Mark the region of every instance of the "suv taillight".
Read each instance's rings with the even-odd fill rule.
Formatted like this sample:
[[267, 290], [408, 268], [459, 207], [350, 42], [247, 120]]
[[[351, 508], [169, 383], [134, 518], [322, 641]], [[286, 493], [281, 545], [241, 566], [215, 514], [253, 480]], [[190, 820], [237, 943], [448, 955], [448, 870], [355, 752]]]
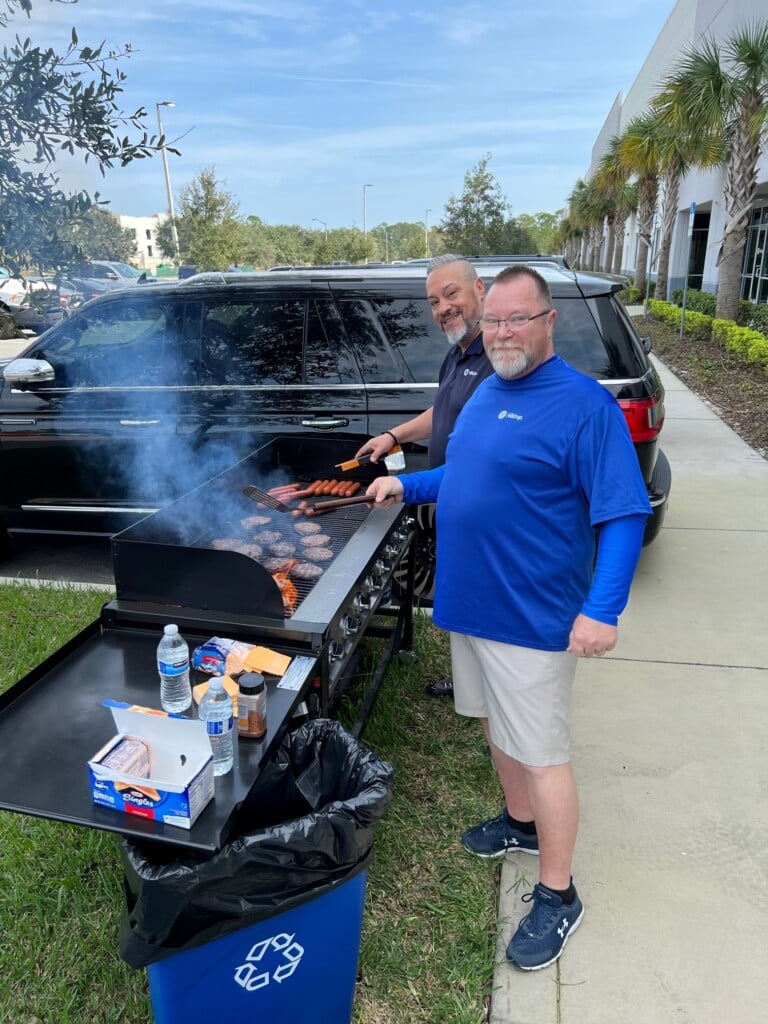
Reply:
[[664, 422], [664, 405], [661, 396], [651, 398], [632, 400], [618, 400], [626, 419], [633, 443], [637, 443], [653, 441], [658, 437]]

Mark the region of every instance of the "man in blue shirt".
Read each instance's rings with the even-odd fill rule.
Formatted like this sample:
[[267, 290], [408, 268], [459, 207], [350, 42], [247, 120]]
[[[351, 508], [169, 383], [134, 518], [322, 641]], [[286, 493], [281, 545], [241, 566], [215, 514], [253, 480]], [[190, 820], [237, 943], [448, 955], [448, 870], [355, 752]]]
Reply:
[[[373, 463], [389, 452], [395, 443], [402, 444], [429, 439], [429, 464], [431, 469], [444, 464], [448, 439], [459, 413], [480, 382], [493, 372], [484, 349], [480, 321], [484, 291], [484, 284], [469, 261], [453, 254], [445, 254], [431, 260], [427, 269], [426, 291], [433, 317], [445, 334], [451, 347], [441, 366], [438, 377], [438, 388], [433, 406], [414, 418], [370, 439], [357, 451], [357, 456], [370, 453]], [[451, 676], [426, 685], [425, 692], [430, 696], [452, 696], [453, 682]]]
[[[525, 899], [533, 904], [508, 944], [507, 957], [521, 970], [537, 970], [556, 961], [584, 914], [570, 873], [578, 822], [578, 797], [570, 762], [569, 707], [577, 657], [600, 657], [616, 646], [618, 617], [626, 604], [651, 506], [622, 411], [605, 388], [566, 365], [555, 353], [553, 335], [556, 316], [545, 279], [523, 264], [502, 270], [488, 291], [482, 319], [484, 345], [495, 372], [479, 387], [458, 418], [448, 444], [445, 465], [423, 473], [376, 479], [367, 490], [380, 503], [437, 501], [438, 551], [433, 619], [450, 632], [456, 711], [481, 720], [505, 798], [503, 813], [464, 832], [463, 846], [480, 857], [493, 858], [514, 850], [540, 855], [539, 882]], [[600, 536], [595, 560], [595, 531]]]

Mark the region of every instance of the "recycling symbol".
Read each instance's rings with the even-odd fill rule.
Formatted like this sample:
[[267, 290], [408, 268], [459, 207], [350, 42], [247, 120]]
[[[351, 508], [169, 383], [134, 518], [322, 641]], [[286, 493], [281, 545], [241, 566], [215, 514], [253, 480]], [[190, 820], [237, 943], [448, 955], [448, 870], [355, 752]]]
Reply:
[[249, 992], [258, 990], [273, 982], [280, 984], [292, 975], [300, 963], [304, 953], [304, 947], [294, 940], [296, 934], [279, 933], [252, 946], [243, 963], [236, 968], [234, 976], [236, 983]]

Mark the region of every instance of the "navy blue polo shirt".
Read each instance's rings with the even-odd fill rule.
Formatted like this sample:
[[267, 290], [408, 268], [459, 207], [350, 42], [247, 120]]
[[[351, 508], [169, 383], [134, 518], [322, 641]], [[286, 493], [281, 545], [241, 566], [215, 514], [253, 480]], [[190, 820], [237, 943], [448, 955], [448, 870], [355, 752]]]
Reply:
[[429, 446], [429, 466], [433, 468], [444, 464], [447, 443], [459, 413], [479, 383], [493, 373], [492, 365], [485, 354], [481, 332], [463, 353], [459, 345], [452, 345], [441, 366], [438, 378], [438, 388], [433, 406], [432, 434]]

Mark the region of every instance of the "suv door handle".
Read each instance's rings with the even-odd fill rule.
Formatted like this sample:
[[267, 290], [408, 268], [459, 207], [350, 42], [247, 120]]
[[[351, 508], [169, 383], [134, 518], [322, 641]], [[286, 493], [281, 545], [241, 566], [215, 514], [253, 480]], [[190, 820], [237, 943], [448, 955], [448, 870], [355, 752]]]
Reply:
[[120, 426], [146, 426], [157, 425], [160, 421], [156, 419], [138, 420], [120, 419]]
[[345, 427], [349, 425], [348, 419], [342, 418], [337, 419], [325, 418], [320, 418], [309, 420], [301, 420], [302, 427], [309, 427], [324, 430], [329, 430], [338, 427]]

